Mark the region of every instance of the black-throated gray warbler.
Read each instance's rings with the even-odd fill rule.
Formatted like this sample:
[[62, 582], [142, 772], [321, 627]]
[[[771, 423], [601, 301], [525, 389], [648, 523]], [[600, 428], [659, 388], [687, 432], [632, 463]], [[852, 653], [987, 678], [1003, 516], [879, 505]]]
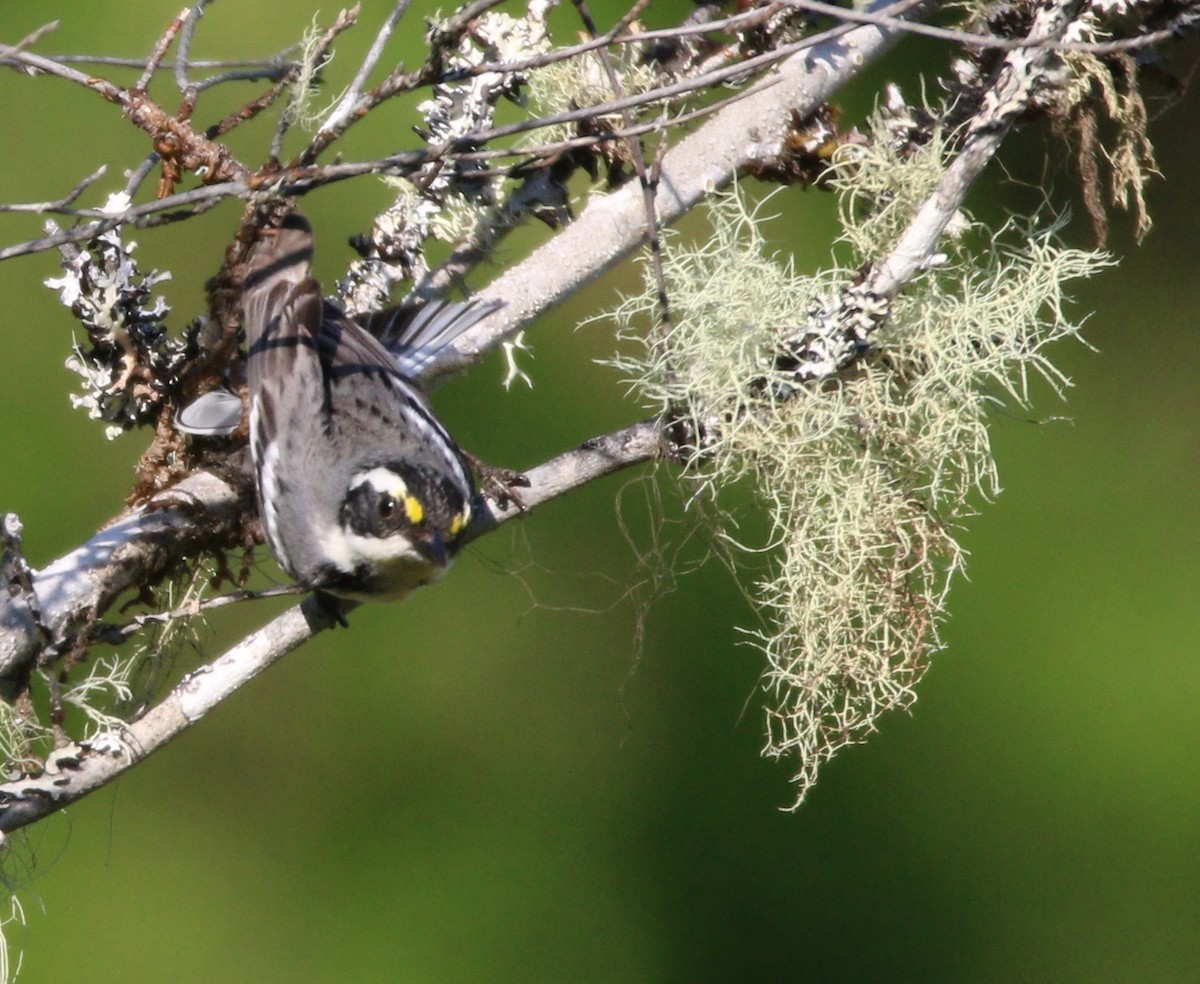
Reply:
[[310, 276], [313, 242], [311, 226], [300, 214], [290, 211], [275, 230], [267, 230], [249, 253], [243, 296], [250, 402], [250, 437], [261, 514], [267, 541], [280, 566], [303, 585], [355, 600], [392, 599], [441, 576], [453, 556], [470, 521], [475, 488], [471, 472], [460, 449], [434, 415], [411, 377], [435, 353], [499, 305], [435, 301], [417, 310], [403, 308], [368, 320], [374, 334], [322, 296], [319, 284]]

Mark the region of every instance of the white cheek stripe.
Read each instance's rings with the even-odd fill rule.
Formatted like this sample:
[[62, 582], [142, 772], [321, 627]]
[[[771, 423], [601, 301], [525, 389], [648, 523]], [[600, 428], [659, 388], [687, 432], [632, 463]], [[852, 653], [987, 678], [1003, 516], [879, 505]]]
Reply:
[[396, 566], [412, 566], [429, 567], [429, 561], [418, 552], [406, 537], [398, 533], [388, 537], [363, 536], [343, 529], [337, 525], [324, 527], [317, 534], [320, 553], [339, 570], [347, 574], [353, 574], [364, 564], [369, 568]]

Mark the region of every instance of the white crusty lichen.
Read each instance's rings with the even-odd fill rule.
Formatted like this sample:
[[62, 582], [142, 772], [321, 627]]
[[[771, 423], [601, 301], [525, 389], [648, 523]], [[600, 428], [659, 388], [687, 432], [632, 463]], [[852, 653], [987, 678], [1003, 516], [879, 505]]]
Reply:
[[[425, 253], [429, 241], [458, 245], [487, 240], [495, 224], [512, 224], [502, 205], [504, 176], [484, 161], [439, 158], [422, 168], [410, 179], [383, 179], [395, 188], [396, 196], [358, 246], [362, 258], [353, 263], [347, 277], [339, 284], [339, 292], [350, 313], [366, 313], [388, 306], [393, 285], [402, 278], [418, 282], [430, 272]], [[454, 49], [444, 52], [445, 80], [431, 87], [432, 96], [417, 105], [424, 122], [418, 131], [430, 147], [451, 147], [493, 127], [497, 104], [504, 99], [520, 101], [529, 76], [523, 71], [476, 71], [485, 64], [516, 64], [547, 53], [551, 45], [544, 18], [555, 4], [532, 0], [523, 19], [493, 11], [479, 17]], [[431, 42], [437, 43], [440, 25], [431, 26]]]
[[169, 308], [163, 296], [154, 296], [155, 286], [171, 278], [169, 273], [154, 271], [142, 273], [133, 257], [137, 243], [123, 241], [116, 230], [98, 235], [84, 250], [71, 246], [62, 247], [62, 276], [45, 280], [46, 286], [58, 292], [60, 299], [84, 327], [85, 337], [76, 342], [65, 366], [82, 378], [82, 392], [69, 396], [74, 407], [85, 410], [91, 418], [107, 421], [106, 434], [111, 440], [131, 427], [152, 421], [185, 358], [185, 344], [168, 336], [164, 323]]
[[[1050, 229], [1008, 227], [993, 235], [963, 221], [958, 235], [905, 292], [891, 299], [871, 296], [864, 271], [885, 256], [942, 173], [940, 141], [899, 155], [884, 135], [877, 144], [849, 149], [832, 182], [841, 197], [845, 261], [817, 274], [802, 274], [765, 250], [761, 213], [750, 208], [740, 189], [711, 204], [711, 237], [696, 246], [668, 238], [663, 267], [673, 322], [648, 334], [638, 328], [657, 319], [655, 277], [615, 313], [635, 352], [615, 359], [648, 405], [698, 436], [699, 451], [682, 474], [688, 497], [714, 496], [737, 481], [750, 479], [770, 519], [773, 568], [749, 589], [763, 620], [750, 635], [765, 655], [766, 754], [794, 760], [797, 805], [815, 782], [819, 767], [843, 746], [865, 740], [884, 711], [909, 705], [931, 654], [941, 647], [938, 629], [949, 584], [964, 558], [954, 535], [977, 501], [999, 491], [988, 435], [989, 412], [1004, 399], [1021, 406], [1030, 398], [1029, 379], [1038, 375], [1058, 390], [1066, 381], [1043, 353], [1047, 344], [1078, 333], [1065, 311], [1065, 284], [1106, 266], [1104, 255], [1063, 247]], [[737, 543], [737, 530], [730, 523], [717, 529], [722, 541]], [[721, 510], [701, 510], [707, 518], [720, 522]]]

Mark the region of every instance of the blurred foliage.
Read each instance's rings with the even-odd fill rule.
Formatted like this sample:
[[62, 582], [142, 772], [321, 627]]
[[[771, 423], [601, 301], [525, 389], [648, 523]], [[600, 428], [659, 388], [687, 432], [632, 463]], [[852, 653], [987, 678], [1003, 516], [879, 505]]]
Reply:
[[[1098, 351], [1066, 346], [1057, 361], [1076, 380], [1066, 408], [1043, 392], [1029, 418], [1000, 417], [993, 435], [1005, 493], [972, 523], [968, 577], [951, 592], [946, 654], [933, 665], [911, 715], [889, 717], [869, 744], [839, 757], [798, 815], [787, 815], [786, 770], [760, 760], [759, 664], [733, 630], [751, 618], [735, 584], [715, 565], [685, 578], [644, 615], [622, 595], [639, 571], [621, 525], [643, 550], [650, 542], [641, 486], [619, 476], [556, 503], [472, 550], [443, 584], [398, 607], [374, 607], [292, 656], [123, 782], [29, 832], [14, 848], [27, 859], [25, 981], [680, 981], [1191, 981], [1200, 965], [1200, 777], [1197, 748], [1200, 419], [1195, 250], [1197, 110], [1185, 102], [1152, 126], [1166, 180], [1149, 189], [1156, 229], [1136, 251], [1126, 226], [1113, 231], [1122, 267], [1077, 290], [1080, 309], [1097, 311], [1083, 332]], [[50, 255], [0, 263], [4, 381], [0, 391], [0, 508], [22, 514], [31, 561], [39, 565], [78, 542], [118, 509], [139, 449], [136, 436], [111, 444], [67, 403], [69, 316], [40, 282], [58, 272]], [[517, 468], [635, 416], [610, 373], [589, 363], [614, 345], [602, 326], [568, 330], [635, 276], [623, 268], [531, 330], [535, 390], [503, 393], [496, 361], [439, 391], [436, 403], [467, 448]], [[137, 161], [147, 148], [109, 104], [56, 80], [1, 74], [0, 93], [8, 160], [0, 172], [0, 201], [61, 195], [100, 161]], [[10, 43], [53, 16], [64, 22], [39, 50], [144, 54], [180, 4], [52, 3], [0, 7], [0, 37]], [[178, 227], [140, 235], [144, 262], [176, 272], [166, 289], [180, 323], [196, 311], [238, 213], [233, 204]], [[215, 3], [198, 32], [197, 56], [255, 55], [285, 47], [311, 18], [316, 2]], [[1071, 175], [1044, 169], [1047, 145], [1029, 136], [1006, 147], [978, 214], [1035, 208], [1049, 181], [1055, 203], [1070, 198]], [[385, 194], [360, 181], [305, 202], [319, 234], [318, 274], [329, 282], [351, 255], [339, 237], [362, 228]], [[826, 263], [834, 232], [830, 197], [796, 190], [778, 198], [800, 268]], [[369, 2], [333, 69], [349, 74], [389, 4]], [[260, 607], [214, 621], [211, 653], [269, 614]], [[408, 119], [395, 113], [396, 131], [355, 134], [357, 154], [408, 142]], [[4, 216], [4, 242], [38, 233], [37, 219]], [[846, 99], [850, 121], [872, 101], [867, 88]], [[266, 139], [261, 130], [239, 135], [237, 150], [249, 154]], [[678, 18], [678, 4], [652, 9], [654, 24]], [[937, 49], [910, 44], [914, 64]], [[411, 62], [420, 40], [402, 42]]]

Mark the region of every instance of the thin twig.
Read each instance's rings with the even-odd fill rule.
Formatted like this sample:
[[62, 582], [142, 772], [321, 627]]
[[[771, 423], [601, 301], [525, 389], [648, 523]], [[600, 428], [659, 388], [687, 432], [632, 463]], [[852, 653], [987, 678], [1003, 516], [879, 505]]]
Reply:
[[146, 69], [133, 88], [137, 90], [145, 90], [148, 86], [172, 41], [191, 17], [193, 12], [193, 8], [185, 8], [171, 23], [159, 40], [147, 63]]
[[[120, 730], [60, 748], [48, 756], [43, 773], [0, 785], [0, 832], [9, 833], [64, 808], [116, 778], [206, 716], [208, 712], [283, 657], [335, 623], [329, 607], [312, 597], [276, 618], [213, 661], [189, 675], [149, 711]], [[490, 502], [471, 527], [470, 538], [475, 539], [542, 504], [605, 475], [660, 457], [662, 446], [658, 423], [650, 420], [598, 437], [525, 473], [530, 485], [521, 490], [521, 506]]]
[[357, 99], [355, 112], [342, 115], [336, 123], [328, 122], [317, 132], [307, 147], [292, 162], [293, 166], [311, 164], [355, 123], [366, 116], [374, 107], [401, 93], [423, 85], [441, 81], [444, 52], [456, 44], [475, 18], [505, 0], [474, 0], [456, 11], [433, 33], [429, 58], [417, 72], [411, 75], [404, 72], [403, 66], [399, 66], [375, 87]]
[[[291, 68], [279, 82], [260, 96], [228, 115], [218, 123], [205, 130], [205, 137], [210, 140], [216, 140], [243, 123], [254, 118], [271, 106], [294, 80], [295, 72]], [[273, 144], [272, 154], [277, 154]]]
[[360, 101], [368, 76], [378, 62], [389, 39], [399, 21], [407, 9], [410, 0], [398, 0], [388, 17], [380, 28], [372, 45], [345, 94], [320, 127], [320, 131], [328, 131], [340, 126], [343, 121], [358, 110]]
[[[262, 59], [202, 59], [191, 61], [189, 66], [194, 69], [247, 69], [260, 68], [267, 72], [285, 61], [297, 49], [297, 45], [291, 45], [275, 55]], [[64, 64], [81, 64], [144, 70], [148, 63], [148, 59], [111, 56], [103, 56], [79, 54], [57, 54], [44, 56], [54, 61]], [[159, 71], [175, 71], [178, 64], [178, 60], [164, 60], [157, 65]], [[23, 42], [13, 47], [21, 49]], [[0, 56], [0, 64], [5, 59]], [[54, 22], [55, 28], [59, 22]]]
[[0, 261], [23, 255], [45, 251], [69, 243], [85, 242], [113, 229], [127, 225], [143, 228], [149, 219], [161, 213], [228, 197], [245, 197], [251, 190], [245, 181], [239, 180], [197, 188], [148, 203], [131, 207], [119, 213], [107, 215], [98, 210], [80, 210], [81, 215], [95, 219], [90, 224], [0, 249]]
[[[774, 0], [779, 4], [830, 17], [846, 23], [872, 24], [913, 34], [951, 42], [963, 46], [1011, 51], [1026, 46], [1031, 42], [1025, 39], [1012, 39], [957, 30], [894, 17], [883, 11], [856, 10], [814, 0]], [[1135, 37], [1096, 42], [1049, 40], [1039, 43], [1045, 50], [1087, 53], [1099, 55], [1112, 54], [1148, 47], [1170, 39], [1176, 34], [1177, 26], [1151, 32]]]
[[174, 75], [176, 84], [180, 91], [186, 98], [190, 93], [194, 100], [194, 89], [188, 78], [190, 50], [195, 31], [200, 19], [203, 15], [207, 0], [199, 0], [191, 9], [191, 14], [186, 21], [180, 34], [177, 49], [177, 56], [174, 66]]
[[101, 178], [107, 171], [107, 165], [101, 165], [98, 169], [83, 179], [65, 196], [58, 200], [33, 203], [0, 204], [0, 212], [68, 213], [77, 214], [68, 208], [85, 190]]
[[12, 51], [17, 52], [23, 51], [31, 47], [44, 37], [58, 28], [61, 22], [56, 20], [45, 24], [31, 32], [12, 46]]
[[[265, 80], [279, 83], [298, 72], [299, 64], [293, 61], [281, 61], [272, 64], [238, 70], [236, 69], [213, 75], [194, 84], [193, 89], [198, 93], [228, 82]], [[193, 63], [194, 68], [201, 63]]]
[[116, 102], [121, 91], [116, 85], [75, 70], [58, 61], [10, 46], [0, 44], [0, 60], [14, 66], [22, 66], [43, 73], [56, 76], [94, 90], [112, 101]]
[[96, 640], [108, 645], [121, 645], [147, 626], [167, 624], [184, 619], [192, 618], [233, 605], [279, 597], [295, 596], [307, 593], [307, 589], [295, 584], [285, 584], [261, 590], [245, 590], [233, 591], [210, 598], [200, 599], [187, 607], [161, 612], [144, 613], [120, 625], [98, 625], [95, 631]]
[[158, 164], [161, 159], [157, 153], [152, 151], [138, 167], [129, 172], [128, 179], [123, 193], [131, 200], [141, 185]]

